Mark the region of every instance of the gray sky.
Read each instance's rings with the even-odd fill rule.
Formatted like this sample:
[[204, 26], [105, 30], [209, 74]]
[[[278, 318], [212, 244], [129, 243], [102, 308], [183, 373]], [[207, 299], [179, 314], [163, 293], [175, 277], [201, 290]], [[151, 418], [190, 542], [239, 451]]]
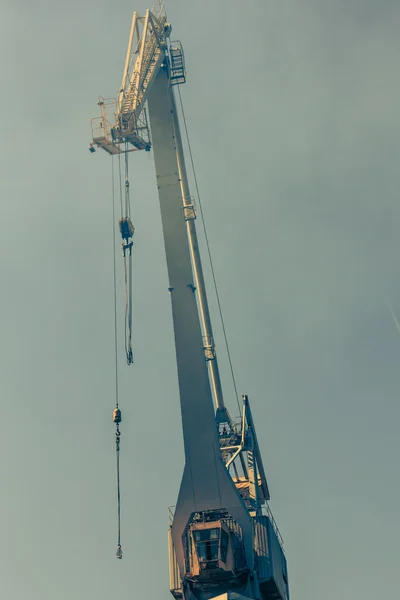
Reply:
[[[400, 485], [399, 450], [400, 337], [384, 302], [387, 295], [400, 315], [398, 165], [400, 87], [398, 73], [400, 4], [393, 0], [247, 0], [168, 0], [168, 13], [175, 37], [184, 43], [189, 80], [182, 90], [212, 250], [239, 389], [250, 394], [272, 495], [271, 506], [285, 540], [292, 600], [395, 598], [397, 593]], [[97, 94], [114, 95], [120, 83], [132, 9], [146, 9], [144, 1], [4, 1], [1, 21], [3, 142], [1, 146], [0, 263], [2, 277], [0, 367], [3, 401], [0, 442], [3, 487], [0, 524], [1, 597], [13, 600], [168, 598], [167, 507], [175, 503], [183, 465], [182, 442], [167, 279], [153, 163], [148, 154], [138, 153], [131, 160], [133, 219], [136, 228], [134, 334], [135, 365], [128, 370], [121, 351], [123, 561], [116, 561], [114, 429], [111, 418], [114, 402], [111, 209], [111, 158], [99, 152], [92, 156], [87, 150], [90, 137], [89, 118], [97, 115]], [[235, 406], [218, 319], [214, 319], [225, 393], [232, 412]], [[124, 301], [119, 297], [119, 316], [122, 323]]]

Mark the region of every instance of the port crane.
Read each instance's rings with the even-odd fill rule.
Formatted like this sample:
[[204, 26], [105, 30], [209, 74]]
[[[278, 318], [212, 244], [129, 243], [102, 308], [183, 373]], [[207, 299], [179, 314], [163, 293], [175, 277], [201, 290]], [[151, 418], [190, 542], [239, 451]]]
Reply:
[[[159, 2], [141, 16], [134, 11], [121, 86], [115, 99], [99, 98], [100, 116], [91, 120], [92, 133], [91, 152], [99, 148], [111, 155], [124, 155], [127, 162], [128, 152], [153, 150], [169, 281], [168, 292], [171, 300], [185, 456], [185, 464], [176, 506], [170, 512], [169, 544], [170, 590], [176, 600], [289, 600], [287, 565], [280, 534], [268, 505], [270, 496], [248, 396], [243, 394], [241, 416], [232, 420], [224, 401], [196, 231], [196, 207], [190, 191], [174, 88], [187, 80], [183, 50], [180, 42], [171, 41], [171, 26], [167, 19], [163, 2]], [[124, 214], [119, 222], [125, 256], [131, 250], [134, 228], [129, 214]], [[118, 452], [121, 414], [117, 406], [114, 417], [117, 427]], [[119, 558], [123, 554], [119, 545]], [[113, 115], [109, 121], [110, 108]]]

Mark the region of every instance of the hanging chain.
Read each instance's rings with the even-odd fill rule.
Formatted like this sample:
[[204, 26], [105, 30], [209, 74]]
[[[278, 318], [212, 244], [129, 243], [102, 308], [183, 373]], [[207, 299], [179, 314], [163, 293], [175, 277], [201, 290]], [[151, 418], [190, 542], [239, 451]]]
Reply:
[[121, 532], [121, 512], [120, 489], [120, 439], [121, 435], [120, 432], [119, 425], [121, 421], [121, 412], [117, 407], [114, 412], [114, 421], [116, 424], [116, 450], [117, 472], [117, 535], [117, 548], [116, 555], [118, 559], [122, 559]]

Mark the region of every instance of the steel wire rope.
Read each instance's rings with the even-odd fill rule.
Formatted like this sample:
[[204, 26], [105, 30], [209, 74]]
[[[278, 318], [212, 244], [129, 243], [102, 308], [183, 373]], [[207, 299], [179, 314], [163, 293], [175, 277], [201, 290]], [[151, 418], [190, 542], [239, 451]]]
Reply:
[[129, 218], [131, 217], [130, 210], [129, 181], [129, 170], [128, 165], [129, 167], [128, 158], [128, 144], [126, 141], [125, 146], [125, 212], [125, 216]]
[[133, 363], [132, 338], [132, 255], [131, 250], [129, 250], [128, 261], [128, 268], [127, 265], [127, 258], [125, 253], [124, 256], [124, 280], [125, 302], [125, 350], [128, 365]]
[[[114, 341], [115, 363], [115, 392], [116, 396], [115, 401], [116, 407], [116, 411], [119, 411], [119, 397], [118, 374], [118, 340], [117, 317], [117, 293], [116, 270], [116, 245], [115, 222], [115, 188], [114, 165], [114, 161], [112, 156], [112, 222], [113, 262], [113, 281], [114, 303]], [[117, 487], [117, 557], [122, 559], [121, 538], [121, 504], [120, 481], [120, 434], [119, 423], [116, 421], [116, 465]]]
[[129, 268], [128, 273], [129, 283], [128, 281], [129, 287], [129, 296], [128, 300], [129, 304], [128, 329], [129, 338], [129, 346], [128, 351], [129, 355], [128, 357], [131, 363], [133, 362], [132, 337], [132, 320], [133, 306], [132, 302], [133, 302], [132, 298], [133, 278], [133, 259], [132, 250], [131, 248], [128, 260]]
[[121, 171], [122, 173], [121, 164], [121, 158], [119, 153], [118, 156], [119, 176], [119, 181], [120, 201], [120, 211], [121, 219], [123, 216], [123, 204], [122, 185], [122, 178]]
[[125, 349], [127, 360], [128, 362], [128, 349], [127, 328], [128, 312], [129, 308], [128, 301], [128, 287], [127, 272], [126, 255], [125, 252], [123, 257], [124, 267], [124, 282], [125, 304], [125, 334], [124, 332], [125, 340]]
[[241, 410], [238, 392], [228, 340], [226, 330], [220, 299], [212, 257], [204, 214], [202, 206], [198, 183], [191, 146], [183, 103], [180, 88], [178, 84], [178, 92], [179, 100], [184, 126], [194, 180], [203, 228], [207, 251], [211, 269], [213, 283], [220, 317], [230, 370], [238, 407], [240, 414]]
[[116, 245], [115, 222], [115, 189], [114, 166], [114, 157], [112, 157], [112, 224], [113, 258], [113, 277], [114, 299], [114, 332], [115, 366], [115, 382], [116, 404], [117, 409], [119, 406], [119, 398], [118, 375], [118, 342], [117, 319], [117, 292], [116, 269]]
[[[128, 288], [127, 275], [126, 254], [125, 250], [123, 254], [124, 270], [124, 284], [125, 306], [125, 314], [124, 337], [124, 343], [126, 356], [128, 364], [128, 355], [127, 334], [126, 336], [127, 328], [128, 302]], [[120, 153], [118, 156], [119, 162], [119, 175], [120, 197], [121, 219], [127, 216], [124, 212], [123, 203], [122, 180], [122, 169], [120, 157]], [[126, 184], [125, 186], [125, 206], [126, 204]], [[125, 152], [125, 173], [126, 171], [126, 154]]]
[[[121, 544], [121, 509], [120, 476], [120, 436], [119, 425], [117, 424], [116, 444], [117, 468], [117, 519], [118, 523], [117, 540], [117, 557], [120, 558], [122, 557]], [[119, 556], [119, 551], [121, 552], [121, 556]]]
[[[132, 285], [133, 281], [132, 274], [133, 265], [132, 254], [132, 240], [129, 244], [125, 246], [123, 254], [124, 258], [124, 280], [125, 302], [125, 348], [127, 363], [128, 365], [133, 364], [132, 335]], [[128, 152], [128, 141], [125, 144], [125, 213], [124, 217], [130, 219], [131, 215], [130, 196]], [[126, 255], [127, 251], [129, 252], [127, 262]]]

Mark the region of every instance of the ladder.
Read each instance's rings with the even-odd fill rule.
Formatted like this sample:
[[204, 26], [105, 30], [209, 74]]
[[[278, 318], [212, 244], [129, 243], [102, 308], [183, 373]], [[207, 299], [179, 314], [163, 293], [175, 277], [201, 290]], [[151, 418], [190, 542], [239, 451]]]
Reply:
[[186, 82], [186, 73], [185, 68], [184, 55], [182, 45], [180, 41], [171, 42], [170, 50], [171, 64], [171, 85], [178, 85]]

